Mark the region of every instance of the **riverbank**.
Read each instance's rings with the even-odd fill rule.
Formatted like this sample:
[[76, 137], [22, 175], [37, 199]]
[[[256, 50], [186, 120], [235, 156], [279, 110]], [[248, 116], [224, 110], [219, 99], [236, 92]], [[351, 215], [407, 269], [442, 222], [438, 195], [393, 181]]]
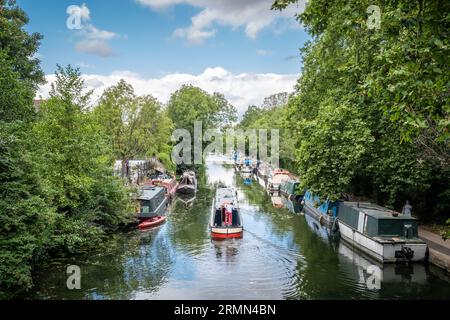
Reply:
[[447, 270], [445, 271], [450, 272], [450, 240], [443, 240], [441, 236], [437, 234], [427, 230], [423, 227], [419, 227], [419, 237], [427, 243], [429, 252], [429, 262], [441, 268]]

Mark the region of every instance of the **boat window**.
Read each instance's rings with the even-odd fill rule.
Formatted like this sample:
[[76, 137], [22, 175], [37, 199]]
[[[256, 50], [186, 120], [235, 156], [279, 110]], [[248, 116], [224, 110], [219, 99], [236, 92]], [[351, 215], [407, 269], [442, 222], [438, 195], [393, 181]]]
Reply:
[[394, 236], [401, 237], [405, 236], [405, 229], [408, 229], [408, 236], [413, 237], [418, 237], [417, 230], [417, 222], [415, 221], [396, 220], [392, 219], [380, 219], [378, 225], [378, 234], [381, 236]]

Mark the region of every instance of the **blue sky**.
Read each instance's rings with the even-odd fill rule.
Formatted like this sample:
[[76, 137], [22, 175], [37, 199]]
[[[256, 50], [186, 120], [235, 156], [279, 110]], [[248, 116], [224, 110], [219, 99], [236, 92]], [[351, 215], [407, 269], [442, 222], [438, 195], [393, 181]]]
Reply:
[[[70, 0], [17, 0], [18, 4], [26, 11], [30, 18], [27, 30], [33, 32], [40, 32], [44, 37], [39, 53], [44, 72], [49, 75], [54, 72], [56, 64], [78, 66], [84, 74], [103, 76], [118, 74], [134, 78], [152, 80], [179, 74], [198, 76], [209, 70], [209, 74], [228, 75], [226, 86], [233, 87], [232, 80], [240, 75], [290, 75], [289, 79], [292, 83], [292, 75], [299, 75], [301, 67], [299, 49], [309, 37], [292, 16], [302, 9], [294, 6], [282, 13], [270, 10], [271, 0], [210, 0], [88, 0], [81, 2]], [[65, 12], [70, 5], [75, 5], [83, 10], [82, 30], [69, 30], [66, 25], [69, 14]], [[104, 83], [97, 86], [102, 89], [114, 82], [103, 79], [92, 83]], [[167, 98], [167, 94], [160, 93], [157, 97], [163, 100]], [[252, 102], [243, 100], [237, 103], [245, 104]], [[204, 89], [211, 92], [216, 87]], [[227, 97], [231, 93], [223, 92]], [[45, 94], [45, 87], [41, 93]]]

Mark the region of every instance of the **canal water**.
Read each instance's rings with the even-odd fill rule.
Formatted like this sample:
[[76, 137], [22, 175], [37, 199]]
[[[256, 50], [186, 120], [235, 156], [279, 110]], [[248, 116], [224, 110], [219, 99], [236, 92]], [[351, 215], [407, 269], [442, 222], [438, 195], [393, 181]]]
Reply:
[[[418, 264], [407, 266], [388, 265], [383, 267], [375, 264], [367, 258], [343, 243], [330, 242], [317, 230], [310, 228], [304, 216], [293, 214], [284, 209], [275, 209], [262, 187], [255, 183], [247, 183], [230, 167], [208, 162], [206, 172], [200, 178], [198, 195], [192, 206], [188, 207], [180, 201], [175, 201], [170, 208], [167, 223], [155, 229], [144, 231], [137, 230], [123, 234], [111, 236], [104, 248], [84, 258], [56, 259], [49, 262], [48, 266], [38, 271], [35, 276], [35, 287], [26, 298], [33, 299], [269, 299], [450, 299], [450, 276], [432, 265]], [[237, 187], [245, 231], [243, 238], [220, 241], [211, 241], [208, 230], [208, 221], [214, 189], [220, 183]], [[66, 286], [66, 269], [68, 265], [78, 265], [81, 270], [81, 290], [68, 290]]]

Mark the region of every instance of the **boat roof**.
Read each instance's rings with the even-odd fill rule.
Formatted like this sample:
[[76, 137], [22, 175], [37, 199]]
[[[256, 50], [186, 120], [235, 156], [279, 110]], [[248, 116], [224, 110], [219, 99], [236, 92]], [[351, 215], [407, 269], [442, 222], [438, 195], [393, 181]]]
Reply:
[[235, 206], [237, 203], [236, 199], [235, 190], [232, 188], [218, 188], [216, 191], [216, 196], [215, 201], [216, 205], [219, 205], [223, 203], [224, 202], [232, 202]]
[[377, 204], [366, 202], [343, 202], [344, 205], [352, 208], [357, 211], [362, 212], [376, 219], [382, 219], [405, 220], [417, 220], [413, 217], [407, 216], [403, 214], [398, 213], [397, 217], [392, 216], [392, 213], [396, 211], [377, 205]]
[[141, 193], [140, 194], [137, 198], [139, 200], [149, 200], [153, 199], [156, 195], [162, 192], [165, 192], [164, 188], [160, 187], [146, 187], [145, 189], [141, 189]]
[[284, 174], [279, 174], [275, 175], [272, 179], [272, 181], [278, 183], [286, 181], [291, 178], [288, 176], [290, 175]]

